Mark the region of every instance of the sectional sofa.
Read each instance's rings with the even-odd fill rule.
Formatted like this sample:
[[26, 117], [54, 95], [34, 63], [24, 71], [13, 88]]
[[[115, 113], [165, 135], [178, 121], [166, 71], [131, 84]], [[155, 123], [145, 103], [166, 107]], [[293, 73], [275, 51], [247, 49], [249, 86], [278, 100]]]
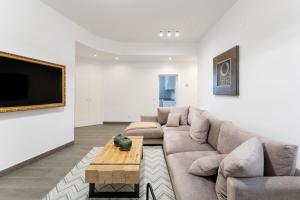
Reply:
[[[168, 127], [165, 125], [171, 108], [159, 108], [158, 112], [158, 116], [142, 116], [140, 121], [149, 121], [157, 123], [157, 127], [150, 130], [138, 130], [124, 134], [131, 135], [143, 135], [147, 144], [163, 144], [164, 151], [176, 197], [177, 200], [218, 200], [216, 189], [216, 181], [217, 175], [203, 177], [190, 174], [188, 170], [193, 162], [197, 159], [206, 156], [220, 154], [228, 154], [241, 144], [251, 138], [256, 137], [263, 143], [264, 165], [264, 176], [249, 178], [233, 178], [229, 177], [225, 180], [227, 185], [227, 200], [300, 200], [300, 174], [296, 167], [297, 154], [298, 146], [268, 139], [241, 129], [230, 122], [217, 119], [209, 112], [193, 107], [187, 107], [187, 124], [176, 127]], [[210, 125], [208, 133], [207, 142], [201, 145], [190, 138], [189, 132], [192, 119], [195, 114], [203, 116], [208, 120]]]

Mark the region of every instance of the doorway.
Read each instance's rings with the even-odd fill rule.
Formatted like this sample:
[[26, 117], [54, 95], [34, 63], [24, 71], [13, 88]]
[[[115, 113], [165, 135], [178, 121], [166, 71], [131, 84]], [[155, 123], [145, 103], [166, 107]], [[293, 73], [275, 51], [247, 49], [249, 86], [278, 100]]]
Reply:
[[178, 75], [159, 75], [159, 106], [161, 107], [165, 107], [176, 106], [176, 97], [177, 79]]

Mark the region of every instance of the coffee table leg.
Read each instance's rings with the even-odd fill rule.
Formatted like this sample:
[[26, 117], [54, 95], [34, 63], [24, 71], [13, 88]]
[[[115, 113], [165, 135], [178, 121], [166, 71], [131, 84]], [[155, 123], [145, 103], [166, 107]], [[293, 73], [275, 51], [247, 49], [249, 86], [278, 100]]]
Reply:
[[94, 183], [90, 183], [89, 186], [89, 198], [139, 198], [139, 184], [134, 184], [134, 191], [132, 192], [95, 192], [95, 185]]
[[135, 195], [134, 196], [138, 198], [139, 198], [139, 184], [135, 184], [134, 187], [134, 191]]
[[90, 197], [94, 196], [95, 192], [95, 183], [89, 183], [89, 197]]

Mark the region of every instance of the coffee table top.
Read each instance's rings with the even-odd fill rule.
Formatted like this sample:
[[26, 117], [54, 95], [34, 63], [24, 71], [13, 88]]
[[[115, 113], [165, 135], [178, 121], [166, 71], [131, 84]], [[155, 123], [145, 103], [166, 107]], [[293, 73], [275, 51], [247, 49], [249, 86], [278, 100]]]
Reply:
[[100, 153], [95, 159], [95, 160], [91, 162], [91, 165], [139, 165], [141, 161], [142, 152], [143, 144], [143, 137], [141, 136], [129, 136], [129, 137], [132, 141], [132, 146], [130, 150], [131, 151], [120, 151], [119, 148], [114, 145], [113, 138], [109, 140], [109, 141], [104, 147]]
[[91, 163], [85, 172], [85, 178], [87, 183], [100, 183], [105, 184], [116, 183], [135, 184], [139, 183], [139, 173], [143, 150], [143, 136], [128, 136], [132, 141], [132, 146], [130, 151], [120, 151], [118, 147], [114, 146], [113, 139], [110, 139], [106, 145], [104, 146], [102, 150]]

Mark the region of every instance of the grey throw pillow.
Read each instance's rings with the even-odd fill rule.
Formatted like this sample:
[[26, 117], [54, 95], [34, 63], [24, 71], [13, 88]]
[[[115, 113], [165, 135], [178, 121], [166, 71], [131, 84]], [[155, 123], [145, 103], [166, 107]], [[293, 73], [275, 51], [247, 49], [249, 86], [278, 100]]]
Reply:
[[218, 169], [222, 160], [224, 159], [227, 154], [218, 154], [220, 155], [215, 155], [205, 156], [198, 159], [193, 162], [189, 169], [189, 173], [199, 176], [212, 176], [218, 173]]
[[188, 121], [188, 116], [189, 108], [188, 106], [186, 107], [171, 107], [170, 109], [170, 113], [179, 113], [181, 115], [180, 122], [181, 125], [187, 125]]
[[161, 107], [157, 109], [157, 114], [158, 122], [162, 125], [167, 123], [169, 112], [170, 114], [170, 108], [168, 107]]
[[178, 127], [179, 125], [181, 115], [178, 113], [170, 113], [168, 116], [168, 118], [166, 126], [169, 127]]
[[188, 120], [188, 124], [190, 125], [192, 124], [192, 120], [195, 115], [197, 114], [199, 115], [205, 111], [198, 108], [191, 106], [189, 107]]
[[193, 118], [191, 125], [190, 132], [190, 137], [195, 141], [201, 144], [206, 143], [207, 141], [208, 133], [210, 125], [208, 119], [200, 115], [195, 115]]
[[264, 159], [263, 146], [261, 142], [256, 138], [251, 138], [237, 147], [230, 153], [225, 157], [221, 163], [218, 171], [218, 175], [216, 185], [216, 192], [219, 200], [227, 200], [227, 177], [258, 177], [263, 176], [264, 172]]

